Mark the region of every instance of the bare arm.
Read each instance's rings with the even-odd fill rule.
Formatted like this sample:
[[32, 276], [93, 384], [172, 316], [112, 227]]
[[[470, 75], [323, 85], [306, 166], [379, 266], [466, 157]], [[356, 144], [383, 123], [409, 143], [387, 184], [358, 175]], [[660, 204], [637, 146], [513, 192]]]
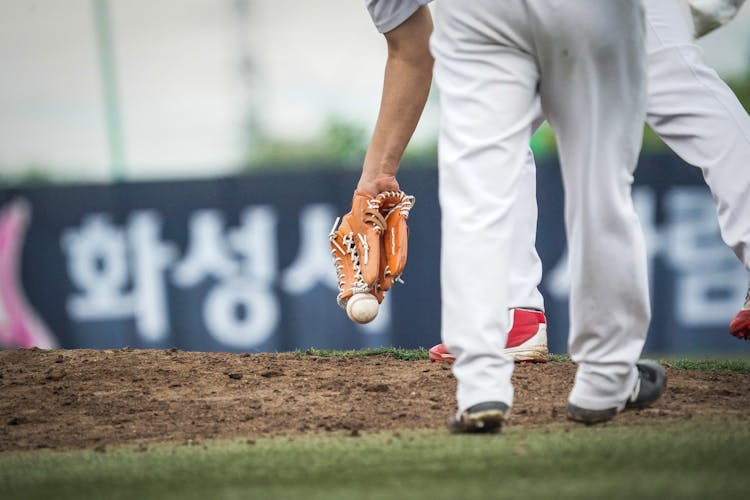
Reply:
[[429, 9], [423, 5], [410, 18], [393, 30], [384, 34], [388, 45], [388, 57], [385, 68], [384, 85], [379, 114], [373, 134], [364, 161], [362, 174], [357, 187], [359, 191], [373, 195], [389, 190], [398, 190], [399, 186], [395, 178], [404, 151], [415, 129], [424, 108], [429, 92], [432, 76], [433, 59], [429, 51], [429, 38], [432, 31], [432, 21]]

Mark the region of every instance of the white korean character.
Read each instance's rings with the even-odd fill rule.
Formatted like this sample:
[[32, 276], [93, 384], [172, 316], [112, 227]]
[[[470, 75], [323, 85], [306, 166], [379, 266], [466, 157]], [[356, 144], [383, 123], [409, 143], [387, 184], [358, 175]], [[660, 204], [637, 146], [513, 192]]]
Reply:
[[245, 276], [251, 277], [253, 281], [260, 281], [269, 285], [276, 280], [277, 272], [277, 216], [273, 209], [267, 206], [259, 206], [245, 209], [241, 216], [240, 227], [231, 231], [229, 235], [229, 240], [231, 248], [245, 259], [242, 264], [241, 273]]
[[93, 214], [85, 217], [80, 229], [68, 229], [63, 233], [62, 246], [68, 257], [68, 272], [74, 284], [81, 292], [69, 297], [66, 309], [72, 318], [80, 320], [101, 320], [125, 318], [133, 315], [133, 302], [126, 290], [128, 283], [128, 265], [126, 243], [123, 230], [113, 224], [108, 216], [103, 214]]
[[206, 326], [210, 334], [222, 343], [237, 349], [249, 349], [257, 346], [268, 340], [277, 328], [280, 316], [280, 309], [278, 300], [272, 290], [261, 284], [255, 283], [245, 277], [234, 277], [221, 282], [211, 289], [204, 304], [203, 313]]
[[175, 266], [173, 276], [175, 284], [182, 287], [191, 287], [196, 285], [207, 277], [212, 277], [218, 279], [231, 277], [237, 273], [238, 267], [224, 238], [224, 224], [220, 213], [215, 210], [201, 210], [191, 216], [189, 222], [189, 243], [185, 258]]
[[[167, 302], [163, 279], [164, 271], [174, 257], [174, 247], [159, 240], [160, 222], [158, 214], [144, 211], [134, 213], [131, 217], [126, 231], [112, 224], [109, 217], [103, 214], [95, 214], [86, 217], [80, 229], [64, 231], [62, 245], [68, 256], [68, 270], [73, 283], [81, 292], [70, 297], [66, 309], [72, 318], [83, 321], [135, 318], [137, 331], [147, 342], [156, 342], [164, 339], [169, 331]], [[130, 273], [131, 265], [133, 270], [132, 279]]]
[[334, 207], [328, 204], [316, 204], [305, 207], [302, 211], [300, 218], [300, 246], [295, 260], [283, 273], [281, 280], [282, 290], [292, 295], [301, 295], [308, 292], [318, 284], [322, 284], [338, 293], [338, 286], [335, 272], [333, 267], [328, 238], [332, 222], [336, 217]]
[[169, 331], [168, 303], [163, 273], [176, 257], [174, 245], [160, 241], [161, 221], [159, 214], [143, 211], [134, 213], [130, 218], [128, 225], [128, 237], [131, 253], [133, 269], [133, 304], [137, 330], [146, 341], [155, 342], [164, 340]]
[[[221, 234], [221, 227], [216, 225], [218, 218], [203, 216], [202, 238], [207, 238], [202, 244], [202, 249], [191, 251], [192, 258], [186, 259], [189, 265], [182, 267], [183, 277], [191, 276], [192, 280], [183, 279], [183, 283], [194, 281], [201, 274], [214, 276], [218, 281], [208, 293], [204, 304], [203, 315], [208, 332], [219, 341], [234, 348], [245, 349], [256, 347], [269, 339], [277, 328], [280, 316], [280, 306], [274, 287], [277, 274], [277, 251], [276, 236], [277, 216], [271, 207], [251, 207], [242, 212], [240, 227], [230, 231], [226, 242]], [[234, 261], [230, 248], [243, 258], [240, 264]]]

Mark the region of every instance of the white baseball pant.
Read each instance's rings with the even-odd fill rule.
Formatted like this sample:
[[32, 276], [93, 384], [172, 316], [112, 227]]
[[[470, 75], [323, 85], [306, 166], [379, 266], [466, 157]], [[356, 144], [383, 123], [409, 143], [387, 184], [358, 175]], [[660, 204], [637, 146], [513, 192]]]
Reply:
[[650, 316], [647, 288], [645, 244], [629, 192], [640, 146], [646, 103], [644, 22], [639, 0], [473, 0], [442, 0], [436, 4], [432, 50], [436, 60], [434, 77], [440, 91], [442, 119], [439, 148], [440, 199], [442, 214], [442, 246], [441, 267], [443, 343], [457, 357], [452, 369], [457, 379], [459, 412], [479, 402], [502, 401], [512, 405], [512, 359], [502, 355], [509, 327], [509, 311], [514, 305], [514, 277], [521, 277], [534, 238], [535, 194], [522, 187], [533, 184], [533, 168], [529, 168], [528, 145], [537, 113], [535, 103], [538, 96], [558, 139], [566, 197], [565, 215], [572, 277], [571, 341], [579, 368], [570, 401], [591, 410], [623, 405], [637, 375], [634, 367], [642, 349]]
[[700, 168], [715, 200], [722, 238], [750, 271], [750, 118], [734, 94], [713, 69], [703, 61], [701, 49], [694, 42], [679, 0], [645, 0], [647, 19], [648, 87], [647, 121], [651, 127], [675, 153], [688, 163]]

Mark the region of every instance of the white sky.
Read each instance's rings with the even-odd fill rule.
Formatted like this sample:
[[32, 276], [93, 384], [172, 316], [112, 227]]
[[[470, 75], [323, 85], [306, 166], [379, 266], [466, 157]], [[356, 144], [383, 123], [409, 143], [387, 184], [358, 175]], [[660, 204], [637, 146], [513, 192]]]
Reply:
[[[210, 175], [231, 172], [240, 163], [246, 148], [245, 126], [250, 110], [267, 133], [286, 138], [316, 137], [327, 118], [335, 115], [371, 127], [376, 117], [385, 53], [384, 41], [372, 26], [361, 0], [250, 0], [247, 19], [238, 15], [236, 0], [110, 0], [128, 178]], [[0, 0], [0, 168], [3, 174], [18, 173], [36, 164], [64, 180], [108, 180], [109, 163], [93, 13], [93, 0]], [[747, 71], [750, 58], [750, 8], [746, 8], [734, 23], [702, 40], [708, 61], [724, 75], [735, 75]], [[436, 129], [436, 114], [432, 108], [417, 133], [417, 140], [433, 137]], [[243, 49], [249, 52], [255, 66], [252, 81], [241, 72]]]

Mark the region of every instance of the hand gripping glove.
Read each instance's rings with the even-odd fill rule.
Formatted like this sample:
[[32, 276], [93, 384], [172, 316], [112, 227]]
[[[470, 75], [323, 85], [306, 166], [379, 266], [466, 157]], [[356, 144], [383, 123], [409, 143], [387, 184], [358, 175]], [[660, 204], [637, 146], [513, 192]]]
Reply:
[[406, 264], [408, 231], [407, 220], [415, 198], [402, 192], [382, 192], [375, 197], [356, 191], [353, 198], [351, 211], [342, 218], [336, 220], [329, 236], [332, 257], [337, 274], [339, 292], [337, 299], [338, 305], [345, 309], [347, 300], [356, 293], [371, 293], [381, 304], [385, 292], [391, 288], [394, 282], [401, 281], [400, 277]]

